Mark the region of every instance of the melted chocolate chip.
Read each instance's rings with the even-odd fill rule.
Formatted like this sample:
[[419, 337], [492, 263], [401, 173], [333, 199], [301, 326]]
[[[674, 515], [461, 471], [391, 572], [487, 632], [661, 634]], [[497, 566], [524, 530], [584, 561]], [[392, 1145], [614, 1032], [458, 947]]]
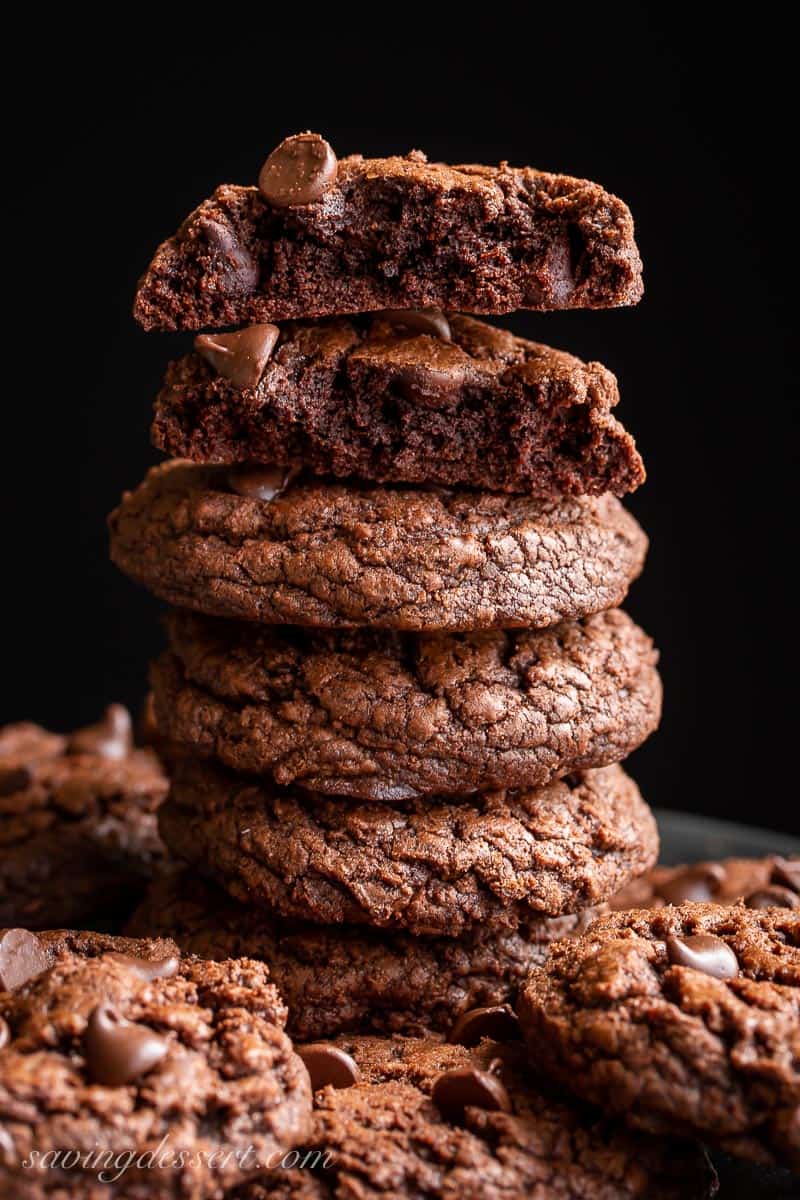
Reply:
[[315, 1043], [300, 1047], [296, 1047], [296, 1051], [308, 1070], [313, 1093], [328, 1085], [338, 1089], [351, 1087], [359, 1081], [360, 1073], [357, 1065], [353, 1058], [342, 1049], [329, 1043]]
[[466, 1107], [475, 1107], [490, 1111], [512, 1112], [512, 1103], [507, 1090], [496, 1074], [470, 1067], [452, 1069], [439, 1076], [432, 1087], [431, 1099], [444, 1117], [456, 1123], [462, 1122]]
[[785, 907], [793, 909], [800, 908], [800, 895], [788, 888], [775, 885], [770, 885], [753, 891], [745, 899], [746, 906], [752, 909], [762, 909], [772, 907]]
[[1, 1016], [0, 1019], [0, 1049], [2, 1049], [9, 1043], [11, 1036], [9, 1025]]
[[477, 1045], [484, 1037], [500, 1042], [520, 1039], [519, 1021], [508, 1003], [491, 1006], [479, 1007], [466, 1012], [457, 1020], [450, 1033], [448, 1041], [469, 1047]]
[[320, 135], [308, 132], [286, 138], [267, 158], [259, 174], [258, 189], [271, 206], [280, 208], [315, 203], [336, 183], [338, 163], [332, 148]]
[[194, 225], [204, 236], [213, 260], [213, 267], [219, 289], [226, 295], [235, 296], [248, 293], [254, 290], [258, 282], [259, 272], [257, 264], [247, 249], [240, 244], [232, 230], [226, 225], [205, 216]]
[[194, 348], [218, 373], [232, 382], [236, 388], [252, 389], [258, 386], [278, 339], [280, 331], [276, 325], [256, 324], [232, 333], [198, 335], [194, 342]]
[[429, 335], [447, 342], [452, 340], [450, 325], [444, 313], [439, 308], [432, 307], [423, 309], [396, 310], [392, 309], [380, 311], [377, 317], [414, 335]]
[[227, 477], [230, 488], [243, 497], [265, 501], [269, 501], [281, 495], [298, 472], [297, 468], [268, 465], [246, 465], [229, 470]]
[[111, 1005], [98, 1005], [90, 1015], [84, 1040], [87, 1067], [94, 1082], [109, 1086], [121, 1086], [132, 1082], [144, 1075], [163, 1059], [168, 1049], [168, 1041], [147, 1027], [126, 1021]]
[[3, 932], [0, 938], [0, 990], [14, 991], [47, 969], [49, 965], [46, 953], [38, 937], [26, 929], [10, 929]]
[[793, 859], [777, 858], [773, 866], [770, 879], [771, 882], [790, 889], [795, 892], [800, 893], [800, 859]]
[[0, 769], [0, 796], [8, 796], [25, 789], [33, 782], [33, 774], [27, 766], [20, 766]]
[[71, 753], [83, 753], [97, 755], [108, 759], [117, 760], [125, 758], [133, 748], [132, 722], [128, 710], [120, 704], [111, 704], [106, 710], [103, 718], [100, 722], [77, 731], [70, 736], [67, 749]]
[[658, 896], [667, 903], [678, 905], [685, 902], [708, 902], [716, 894], [725, 878], [725, 869], [719, 863], [697, 864], [698, 865], [680, 871], [664, 882], [658, 889]]
[[110, 952], [107, 957], [147, 982], [162, 978], [171, 978], [178, 972], [180, 964], [176, 955], [164, 959], [152, 960], [127, 955], [117, 952]]
[[723, 940], [713, 935], [699, 934], [682, 937], [671, 935], [666, 940], [667, 953], [670, 964], [692, 968], [717, 979], [724, 980], [736, 977], [739, 972], [738, 961], [735, 954]]

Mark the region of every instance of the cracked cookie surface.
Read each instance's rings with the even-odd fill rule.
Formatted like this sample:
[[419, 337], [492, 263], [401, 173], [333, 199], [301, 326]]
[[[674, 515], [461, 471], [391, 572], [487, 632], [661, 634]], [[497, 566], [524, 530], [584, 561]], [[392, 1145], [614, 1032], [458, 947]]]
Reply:
[[134, 748], [125, 735], [106, 736], [100, 728], [86, 742], [83, 733], [63, 736], [26, 722], [0, 728], [0, 926], [22, 925], [29, 928], [88, 923], [127, 906], [129, 911], [164, 852], [157, 832], [156, 811], [167, 792], [168, 782], [153, 752]]
[[433, 484], [548, 496], [633, 492], [644, 480], [644, 467], [631, 437], [611, 413], [619, 399], [616, 379], [606, 367], [516, 336], [505, 330], [454, 313], [448, 321], [451, 340], [405, 329], [378, 315], [284, 325], [259, 381], [242, 388], [195, 352], [171, 364], [155, 405], [153, 444], [170, 455], [203, 463], [300, 463], [318, 475], [393, 483]]
[[382, 309], [437, 306], [449, 309], [499, 314], [521, 309], [603, 308], [636, 303], [642, 295], [641, 266], [630, 212], [623, 202], [590, 181], [523, 168], [428, 163], [424, 154], [414, 151], [404, 157], [366, 159], [358, 154], [339, 160], [337, 180], [316, 203], [273, 208], [256, 188], [224, 184], [187, 217], [176, 234], [158, 248], [137, 289], [133, 315], [145, 329], [191, 330]]
[[[358, 1081], [346, 1088], [326, 1087], [315, 1094], [314, 1127], [308, 1147], [327, 1152], [330, 1161], [296, 1173], [300, 1197], [412, 1200], [526, 1200], [533, 1196], [564, 1200], [700, 1200], [713, 1194], [715, 1176], [701, 1150], [688, 1143], [656, 1139], [627, 1130], [590, 1109], [537, 1090], [526, 1073], [519, 1045], [485, 1040], [472, 1049], [435, 1038], [339, 1037], [330, 1046], [350, 1056], [358, 1069]], [[460, 1114], [441, 1104], [441, 1079], [452, 1071], [470, 1080], [489, 1080], [489, 1087], [507, 1101], [509, 1112], [470, 1103]], [[235, 1200], [269, 1200], [285, 1172], [278, 1171], [266, 1181], [245, 1186]]]
[[800, 1169], [800, 914], [784, 907], [754, 911], [744, 907], [696, 903], [656, 910], [636, 910], [600, 918], [582, 937], [554, 944], [545, 965], [534, 970], [519, 994], [518, 1007], [534, 1068], [607, 1111], [624, 1114], [632, 1125], [655, 1132], [700, 1137], [734, 1154], [768, 1163]]
[[366, 631], [330, 633], [243, 625], [176, 611], [168, 616], [171, 651], [152, 666], [152, 681], [161, 734], [203, 756], [214, 756], [235, 770], [271, 776], [278, 784], [367, 799], [393, 801], [426, 794], [460, 794], [506, 787], [534, 788], [569, 772], [622, 760], [655, 729], [660, 715], [661, 691], [652, 641], [620, 610], [612, 611], [544, 630], [447, 635], [407, 635]]
[[299, 789], [279, 790], [191, 759], [176, 762], [170, 796], [160, 815], [161, 831], [172, 852], [216, 878], [239, 900], [290, 917], [326, 924], [364, 924], [451, 936], [474, 927], [514, 927], [536, 915], [558, 916], [597, 904], [654, 862], [659, 847], [655, 823], [635, 784], [618, 766], [592, 771], [533, 790], [487, 792], [450, 801], [433, 797], [392, 805], [316, 796]]
[[189, 869], [157, 880], [127, 926], [133, 936], [170, 935], [185, 952], [212, 959], [245, 957], [263, 960], [288, 1007], [287, 1031], [295, 1040], [312, 1041], [346, 1032], [421, 1034], [427, 1030], [448, 1031], [458, 1017], [472, 1008], [511, 1002], [530, 969], [543, 961], [553, 940], [581, 931], [602, 910], [594, 908], [575, 915], [553, 918], [531, 916], [515, 929], [484, 930], [479, 928], [457, 937], [426, 937], [351, 926], [328, 927], [278, 919], [254, 904], [237, 904], [227, 894]]
[[211, 615], [265, 623], [326, 627], [370, 627], [411, 631], [543, 627], [618, 605], [642, 568], [648, 540], [636, 521], [613, 496], [546, 501], [482, 493], [451, 493], [299, 482], [271, 501], [233, 494], [222, 472], [175, 462], [154, 469], [111, 515], [111, 555], [118, 566], [167, 602]]
[[[159, 1200], [181, 1196], [221, 1200], [223, 1192], [254, 1174], [236, 1158], [250, 1146], [250, 1161], [264, 1162], [308, 1137], [312, 1101], [307, 1073], [284, 1032], [285, 1009], [264, 965], [244, 959], [215, 962], [176, 957], [154, 960], [146, 944], [105, 938], [93, 953], [90, 935], [81, 935], [84, 943], [64, 944], [46, 968], [0, 996], [6, 1040], [0, 1059], [0, 1190], [21, 1200], [91, 1196], [93, 1200], [135, 1200], [144, 1195]], [[92, 1165], [79, 1166], [80, 1154], [101, 1149], [114, 1155], [158, 1153], [165, 1137], [175, 1155], [183, 1150], [187, 1159], [139, 1169], [134, 1162], [113, 1182], [99, 1178]], [[55, 1151], [78, 1151], [69, 1164], [46, 1166], [42, 1156]], [[41, 1168], [21, 1166], [36, 1150]], [[217, 1151], [213, 1166], [206, 1156]]]

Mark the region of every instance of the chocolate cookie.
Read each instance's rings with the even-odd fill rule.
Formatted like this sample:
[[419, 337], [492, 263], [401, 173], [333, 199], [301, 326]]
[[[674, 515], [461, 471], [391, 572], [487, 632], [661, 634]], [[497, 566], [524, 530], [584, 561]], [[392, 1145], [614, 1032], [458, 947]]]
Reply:
[[[154, 469], [136, 492], [127, 495], [110, 518], [112, 559], [127, 573], [168, 602], [212, 615], [266, 623], [329, 627], [361, 626], [412, 631], [539, 627], [600, 611], [620, 603], [642, 567], [648, 541], [636, 521], [613, 496], [545, 501], [483, 493], [426, 492], [385, 488], [367, 489], [312, 481], [295, 483], [275, 499], [236, 494], [222, 471], [173, 462]], [[241, 489], [241, 475], [232, 484]]]
[[534, 1067], [610, 1113], [624, 1113], [632, 1125], [655, 1132], [698, 1136], [734, 1154], [800, 1170], [800, 914], [790, 909], [763, 909], [696, 903], [654, 911], [639, 910], [602, 917], [581, 938], [555, 943], [547, 960], [521, 989], [518, 1006]]
[[335, 634], [235, 624], [175, 610], [168, 618], [171, 650], [151, 668], [158, 723], [164, 736], [204, 756], [215, 755], [233, 769], [272, 776], [279, 785], [296, 784], [320, 792], [391, 801], [427, 794], [454, 794], [507, 787], [532, 789], [570, 771], [622, 760], [658, 725], [661, 692], [651, 640], [619, 609], [541, 631], [414, 636], [362, 630]]
[[172, 791], [160, 815], [161, 832], [171, 851], [220, 881], [236, 899], [288, 917], [326, 924], [362, 924], [407, 929], [419, 934], [454, 936], [473, 927], [514, 927], [536, 915], [559, 916], [599, 903], [654, 862], [658, 851], [657, 827], [632, 780], [618, 767], [586, 772], [535, 790], [485, 792], [453, 801], [431, 797], [392, 805], [319, 796], [297, 789], [283, 791], [188, 758], [175, 764]]
[[215, 1199], [309, 1135], [311, 1100], [308, 1075], [283, 1031], [285, 1009], [264, 965], [244, 959], [216, 963], [177, 957], [130, 956], [130, 944], [123, 938], [118, 949], [95, 954], [87, 941], [84, 953], [65, 947], [52, 963], [34, 935], [18, 930], [11, 952], [6, 937], [0, 945], [0, 966], [12, 990], [0, 991], [0, 1032], [5, 1043], [0, 1060], [0, 1194], [21, 1200], [96, 1198], [201, 1196]]
[[204, 463], [260, 462], [288, 466], [300, 462], [320, 475], [385, 482], [420, 483], [552, 496], [631, 492], [644, 481], [644, 467], [632, 439], [610, 412], [619, 400], [616, 379], [604, 367], [517, 337], [506, 331], [463, 316], [441, 317], [447, 338], [431, 330], [410, 329], [379, 315], [282, 326], [265, 361], [258, 359], [251, 372], [253, 339], [263, 346], [270, 326], [255, 326], [233, 334], [197, 338], [198, 351], [170, 365], [156, 408], [152, 440], [168, 454]]
[[601, 911], [596, 908], [576, 915], [553, 918], [532, 916], [515, 930], [472, 930], [461, 937], [430, 938], [344, 926], [333, 928], [278, 920], [256, 906], [235, 904], [224, 892], [187, 870], [156, 881], [129, 923], [128, 932], [140, 936], [169, 933], [184, 952], [215, 960], [241, 956], [263, 960], [289, 1009], [287, 1029], [293, 1038], [310, 1041], [348, 1031], [418, 1034], [428, 1029], [446, 1031], [469, 1009], [512, 1001], [530, 969], [545, 959], [549, 945], [558, 938], [580, 932]]
[[720, 861], [706, 861], [669, 867], [657, 866], [623, 888], [610, 902], [615, 911], [637, 908], [658, 908], [668, 904], [712, 901], [717, 904], [734, 903], [741, 900], [750, 908], [781, 907], [800, 908], [800, 859], [773, 855], [762, 858], [731, 858]]
[[372, 160], [356, 155], [340, 160], [337, 171], [312, 195], [301, 183], [298, 201], [277, 202], [274, 190], [223, 184], [184, 221], [177, 233], [160, 246], [138, 287], [133, 314], [144, 328], [167, 330], [211, 328], [382, 309], [414, 309], [426, 306], [498, 314], [521, 309], [603, 308], [635, 303], [642, 295], [641, 266], [629, 208], [594, 183], [526, 168], [443, 165], [415, 150], [406, 156]]
[[88, 923], [106, 919], [125, 907], [129, 911], [163, 851], [157, 831], [155, 811], [166, 794], [168, 783], [153, 753], [132, 747], [130, 715], [119, 705], [111, 705], [99, 724], [63, 737], [26, 722], [0, 729], [0, 925], [24, 925], [29, 928]]
[[[307, 1147], [285, 1161], [305, 1164], [294, 1173], [305, 1197], [411, 1200], [528, 1200], [535, 1197], [569, 1200], [701, 1200], [716, 1191], [714, 1174], [701, 1150], [690, 1143], [658, 1140], [626, 1130], [597, 1112], [537, 1090], [527, 1076], [518, 1044], [485, 1040], [471, 1047], [431, 1038], [342, 1037], [311, 1050], [312, 1076], [337, 1080], [315, 1092], [314, 1129]], [[244, 1186], [235, 1200], [268, 1200], [286, 1186], [286, 1170], [279, 1170], [262, 1181]]]

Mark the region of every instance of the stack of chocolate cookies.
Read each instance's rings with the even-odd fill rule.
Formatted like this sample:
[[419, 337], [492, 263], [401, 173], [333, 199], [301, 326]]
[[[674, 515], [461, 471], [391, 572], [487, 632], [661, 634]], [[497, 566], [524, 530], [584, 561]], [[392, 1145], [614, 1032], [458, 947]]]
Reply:
[[110, 517], [112, 556], [120, 567], [169, 603], [169, 649], [151, 668], [156, 717], [173, 782], [159, 822], [167, 847], [190, 868], [161, 878], [133, 923], [139, 934], [167, 928], [182, 948], [208, 956], [264, 958], [289, 1007], [289, 1031], [304, 1039], [348, 1033], [447, 1030], [468, 1009], [507, 1002], [553, 940], [581, 927], [614, 893], [652, 866], [659, 846], [653, 817], [620, 762], [655, 729], [660, 715], [660, 685], [651, 641], [618, 606], [644, 564], [646, 536], [618, 499], [642, 483], [644, 470], [632, 438], [615, 419], [616, 380], [604, 367], [520, 338], [467, 314], [632, 305], [641, 295], [640, 263], [627, 207], [595, 184], [529, 169], [431, 165], [421, 153], [383, 160], [343, 159], [318, 135], [303, 134], [284, 141], [266, 160], [256, 187], [222, 186], [159, 248], [138, 289], [134, 314], [147, 330], [195, 331], [194, 351], [171, 365], [156, 404], [154, 443], [174, 459], [155, 469]]

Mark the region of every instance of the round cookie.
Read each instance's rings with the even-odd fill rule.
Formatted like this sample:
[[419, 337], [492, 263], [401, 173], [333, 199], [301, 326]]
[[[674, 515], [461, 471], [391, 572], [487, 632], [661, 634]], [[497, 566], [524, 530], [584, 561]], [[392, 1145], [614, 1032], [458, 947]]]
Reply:
[[167, 792], [168, 782], [153, 752], [133, 748], [130, 716], [121, 705], [111, 705], [99, 724], [63, 737], [29, 723], [11, 724], [0, 730], [0, 926], [19, 925], [40, 929], [55, 925], [80, 925], [106, 919], [124, 907], [130, 910], [164, 851], [157, 832], [156, 810]]
[[612, 909], [622, 911], [637, 908], [660, 908], [667, 904], [682, 904], [688, 902], [713, 902], [717, 904], [731, 904], [743, 899], [748, 908], [779, 907], [800, 908], [800, 859], [773, 855], [762, 858], [730, 858], [719, 861], [705, 861], [675, 866], [657, 866], [624, 887], [609, 901]]
[[277, 783], [372, 800], [394, 801], [430, 794], [457, 794], [507, 787], [532, 789], [571, 771], [620, 761], [653, 731], [660, 717], [661, 691], [652, 641], [619, 609], [543, 630], [442, 635], [404, 635], [363, 630], [336, 634], [245, 625], [174, 610], [168, 618], [171, 651], [153, 665], [152, 680], [158, 723], [164, 736], [204, 756], [215, 756], [235, 770], [273, 776]]
[[[112, 951], [106, 938], [100, 954], [91, 953], [91, 935], [84, 935], [83, 952], [65, 947], [52, 959], [33, 934], [18, 930], [12, 947], [7, 934], [0, 945], [0, 971], [8, 966], [14, 990], [0, 991], [0, 1027], [5, 1044], [0, 1060], [0, 1194], [27, 1200], [45, 1196], [107, 1198], [198, 1196], [214, 1198], [252, 1176], [256, 1167], [308, 1138], [312, 1098], [307, 1072], [284, 1032], [285, 1009], [264, 965], [244, 959], [216, 963], [174, 956], [154, 960], [151, 953], [132, 957], [126, 938]], [[110, 1181], [95, 1157], [98, 1149], [117, 1163]]]
[[366, 924], [421, 934], [454, 936], [477, 927], [512, 928], [536, 915], [559, 916], [597, 904], [654, 862], [659, 848], [656, 825], [634, 782], [617, 765], [553, 782], [544, 788], [480, 793], [456, 801], [433, 797], [391, 806], [315, 795], [299, 790], [283, 791], [249, 778], [234, 776], [199, 760], [176, 761], [170, 796], [160, 813], [161, 832], [171, 851], [221, 882], [236, 899], [287, 917], [325, 924]]
[[576, 915], [553, 918], [532, 917], [515, 930], [475, 930], [460, 937], [433, 938], [339, 926], [335, 928], [281, 921], [253, 906], [238, 905], [221, 890], [187, 870], [157, 879], [127, 926], [135, 937], [169, 933], [184, 952], [215, 959], [246, 957], [265, 961], [289, 1011], [286, 1031], [294, 1038], [314, 1042], [346, 1031], [416, 1034], [429, 1030], [447, 1031], [466, 1010], [513, 1001], [518, 987], [532, 967], [543, 961], [553, 940], [582, 931], [601, 910], [593, 908]]
[[262, 468], [228, 477], [225, 472], [171, 461], [152, 470], [136, 492], [128, 493], [110, 518], [112, 558], [122, 570], [171, 604], [217, 616], [274, 624], [345, 628], [363, 626], [410, 631], [448, 631], [547, 626], [610, 608], [620, 603], [643, 566], [648, 540], [635, 520], [612, 495], [543, 500], [482, 492], [346, 486], [313, 480], [295, 482], [271, 499], [236, 492], [264, 473]]
[[[314, 1058], [323, 1071], [341, 1060], [350, 1070], [340, 1081], [351, 1086], [324, 1086], [315, 1092], [314, 1129], [305, 1156], [306, 1168], [295, 1172], [308, 1197], [431, 1200], [521, 1200], [536, 1196], [562, 1200], [696, 1200], [713, 1195], [716, 1179], [702, 1151], [690, 1143], [657, 1140], [628, 1130], [589, 1109], [538, 1090], [528, 1079], [519, 1043], [484, 1040], [472, 1048], [434, 1038], [342, 1037], [317, 1050]], [[235, 1200], [265, 1200], [277, 1194], [284, 1171], [279, 1169], [262, 1181], [243, 1186]]]
[[800, 913], [787, 909], [694, 904], [613, 914], [599, 919], [582, 937], [555, 943], [545, 964], [534, 970], [519, 994], [518, 1007], [534, 1067], [582, 1098], [626, 1116], [630, 1124], [653, 1132], [699, 1137], [731, 1153], [758, 1161], [800, 1169]]

